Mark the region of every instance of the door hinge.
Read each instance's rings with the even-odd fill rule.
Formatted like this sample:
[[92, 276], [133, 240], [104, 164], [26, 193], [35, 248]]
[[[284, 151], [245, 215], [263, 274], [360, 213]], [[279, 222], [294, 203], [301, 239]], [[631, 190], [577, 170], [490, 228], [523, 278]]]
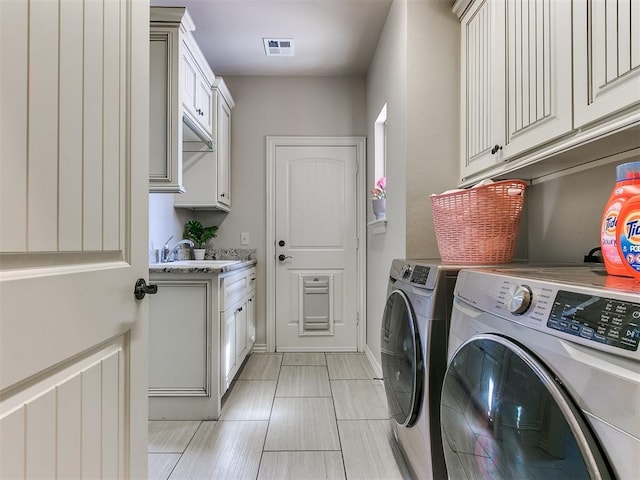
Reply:
[[356, 325], [359, 326], [360, 318], [360, 316], [358, 312], [356, 315]]

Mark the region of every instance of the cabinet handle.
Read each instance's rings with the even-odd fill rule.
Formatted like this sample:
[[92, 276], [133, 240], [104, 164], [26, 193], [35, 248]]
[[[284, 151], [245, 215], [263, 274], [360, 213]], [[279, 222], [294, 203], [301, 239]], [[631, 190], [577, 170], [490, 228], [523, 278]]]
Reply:
[[499, 151], [503, 149], [503, 147], [499, 145], [496, 144], [492, 149], [491, 152], [491, 154], [495, 154]]
[[247, 301], [251, 302], [254, 300], [251, 298]]
[[243, 309], [243, 307], [239, 307], [236, 311], [237, 312], [241, 312]]
[[221, 197], [225, 197], [225, 193], [221, 193]]

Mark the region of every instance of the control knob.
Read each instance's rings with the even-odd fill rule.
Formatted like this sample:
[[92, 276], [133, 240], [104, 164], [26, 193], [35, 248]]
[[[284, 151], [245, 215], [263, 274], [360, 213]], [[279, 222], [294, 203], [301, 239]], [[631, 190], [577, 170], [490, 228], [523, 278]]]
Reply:
[[532, 304], [532, 292], [529, 286], [523, 285], [512, 285], [508, 291], [505, 300], [505, 304], [508, 311], [516, 315], [520, 315], [526, 312]]
[[402, 267], [401, 272], [401, 276], [404, 280], [408, 280], [411, 276], [413, 269], [414, 268], [410, 265], [412, 264], [406, 264]]

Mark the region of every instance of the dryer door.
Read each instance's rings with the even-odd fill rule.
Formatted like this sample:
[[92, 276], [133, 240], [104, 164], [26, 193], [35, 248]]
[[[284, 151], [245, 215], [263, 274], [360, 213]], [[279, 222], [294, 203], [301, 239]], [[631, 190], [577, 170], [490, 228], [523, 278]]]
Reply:
[[444, 452], [450, 479], [552, 479], [605, 479], [613, 477], [601, 452], [580, 413], [562, 387], [538, 360], [514, 342], [496, 335], [484, 334], [475, 336], [462, 345], [452, 357], [448, 367], [444, 383], [441, 403]]
[[385, 389], [390, 413], [398, 424], [409, 427], [415, 423], [419, 411], [423, 389], [424, 369], [419, 336], [414, 311], [405, 293], [400, 290], [395, 290], [388, 296], [383, 318], [381, 336], [381, 359]]

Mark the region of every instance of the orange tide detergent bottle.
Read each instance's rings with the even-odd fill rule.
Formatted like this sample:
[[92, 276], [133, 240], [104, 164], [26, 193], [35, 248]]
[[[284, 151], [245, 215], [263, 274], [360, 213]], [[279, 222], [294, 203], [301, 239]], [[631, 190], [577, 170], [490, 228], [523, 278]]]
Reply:
[[622, 209], [627, 200], [635, 196], [640, 195], [640, 161], [618, 165], [616, 171], [617, 181], [604, 210], [601, 231], [601, 249], [607, 273], [612, 275], [627, 276], [633, 276], [625, 265], [617, 247], [617, 228], [619, 216]]
[[627, 270], [629, 275], [634, 277], [636, 280], [640, 280], [640, 195], [637, 195], [627, 200], [623, 205], [618, 217], [617, 228], [617, 247], [624, 266]]

